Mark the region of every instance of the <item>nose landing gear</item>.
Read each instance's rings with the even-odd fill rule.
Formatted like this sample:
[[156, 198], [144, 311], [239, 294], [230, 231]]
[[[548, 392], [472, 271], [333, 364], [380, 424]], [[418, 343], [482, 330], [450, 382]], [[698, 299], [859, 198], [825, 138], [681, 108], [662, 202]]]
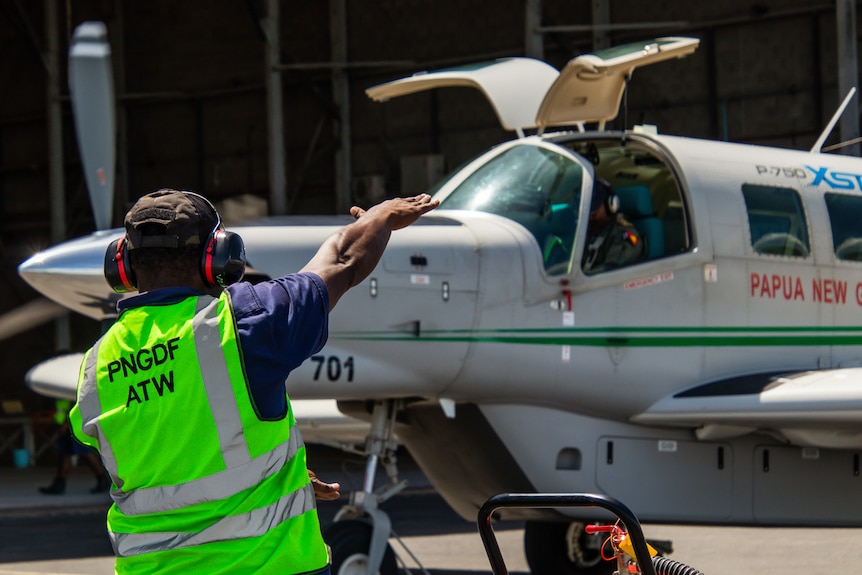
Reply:
[[[371, 427], [363, 454], [367, 456], [366, 466], [362, 489], [351, 493], [350, 502], [337, 512], [334, 523], [324, 532], [324, 538], [330, 547], [332, 554], [331, 572], [335, 575], [397, 575], [398, 571], [395, 555], [388, 541], [391, 531], [391, 524], [387, 514], [379, 509], [379, 505], [401, 491], [406, 487], [406, 480], [398, 481], [396, 449], [398, 444], [394, 439], [394, 427], [399, 401], [394, 399], [374, 403], [371, 420]], [[374, 486], [378, 462], [384, 467], [391, 481], [375, 491]]]
[[[334, 523], [326, 532], [325, 537], [332, 551], [332, 559], [331, 572], [335, 575], [365, 575], [369, 573], [369, 566], [374, 565], [378, 566], [370, 572], [382, 575], [397, 575], [398, 571], [396, 559], [392, 549], [384, 539], [381, 555], [371, 553], [373, 525], [363, 520], [347, 519]], [[381, 544], [377, 543], [376, 549], [381, 549]]]

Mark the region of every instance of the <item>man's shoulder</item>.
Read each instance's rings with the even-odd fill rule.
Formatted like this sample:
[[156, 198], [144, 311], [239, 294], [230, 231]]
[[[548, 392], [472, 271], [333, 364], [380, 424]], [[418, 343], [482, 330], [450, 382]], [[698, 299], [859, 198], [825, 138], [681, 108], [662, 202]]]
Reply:
[[626, 218], [625, 214], [619, 213], [616, 216], [615, 223], [618, 225], [627, 229], [634, 230], [636, 231], [634, 224]]
[[249, 282], [242, 282], [228, 286], [227, 291], [235, 314], [239, 317], [273, 312], [278, 309], [288, 308], [299, 302], [309, 305], [317, 301], [327, 302], [326, 285], [316, 274], [300, 272], [253, 284]]

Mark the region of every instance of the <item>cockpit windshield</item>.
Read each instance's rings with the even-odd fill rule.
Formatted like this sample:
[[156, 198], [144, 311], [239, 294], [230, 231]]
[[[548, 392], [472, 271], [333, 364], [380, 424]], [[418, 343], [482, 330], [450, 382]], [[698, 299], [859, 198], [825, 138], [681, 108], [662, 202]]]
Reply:
[[532, 145], [517, 145], [501, 153], [478, 169], [466, 179], [441, 202], [441, 209], [454, 209], [486, 212], [507, 217], [525, 226], [535, 237], [542, 252], [545, 269], [551, 274], [567, 273], [570, 269], [577, 227], [583, 175], [583, 168], [570, 157], [548, 148]]

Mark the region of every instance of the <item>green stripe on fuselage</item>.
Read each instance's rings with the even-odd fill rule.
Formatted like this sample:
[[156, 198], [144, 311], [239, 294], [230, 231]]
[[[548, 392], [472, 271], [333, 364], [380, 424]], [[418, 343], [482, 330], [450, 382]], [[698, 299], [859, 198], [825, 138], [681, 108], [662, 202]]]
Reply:
[[372, 341], [422, 341], [496, 343], [527, 345], [555, 345], [617, 347], [699, 347], [788, 346], [841, 346], [862, 345], [862, 326], [824, 328], [791, 326], [787, 327], [639, 327], [539, 328], [491, 330], [421, 330], [419, 335], [397, 330], [332, 332], [330, 336], [331, 340]]

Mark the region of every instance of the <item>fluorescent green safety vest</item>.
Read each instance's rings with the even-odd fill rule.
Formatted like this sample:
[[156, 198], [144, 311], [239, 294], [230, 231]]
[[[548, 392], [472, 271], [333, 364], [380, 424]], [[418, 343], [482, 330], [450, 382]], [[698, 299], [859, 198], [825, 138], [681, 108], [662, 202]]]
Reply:
[[209, 296], [190, 297], [174, 305], [155, 305], [128, 309], [86, 355], [79, 380], [78, 400], [69, 417], [75, 434], [84, 443], [99, 450], [114, 483], [107, 523], [116, 556], [116, 573], [141, 574], [313, 573], [325, 568], [328, 562], [306, 466], [305, 449], [292, 412], [279, 421], [262, 421], [255, 412], [244, 373], [229, 296], [225, 291], [218, 300]]

